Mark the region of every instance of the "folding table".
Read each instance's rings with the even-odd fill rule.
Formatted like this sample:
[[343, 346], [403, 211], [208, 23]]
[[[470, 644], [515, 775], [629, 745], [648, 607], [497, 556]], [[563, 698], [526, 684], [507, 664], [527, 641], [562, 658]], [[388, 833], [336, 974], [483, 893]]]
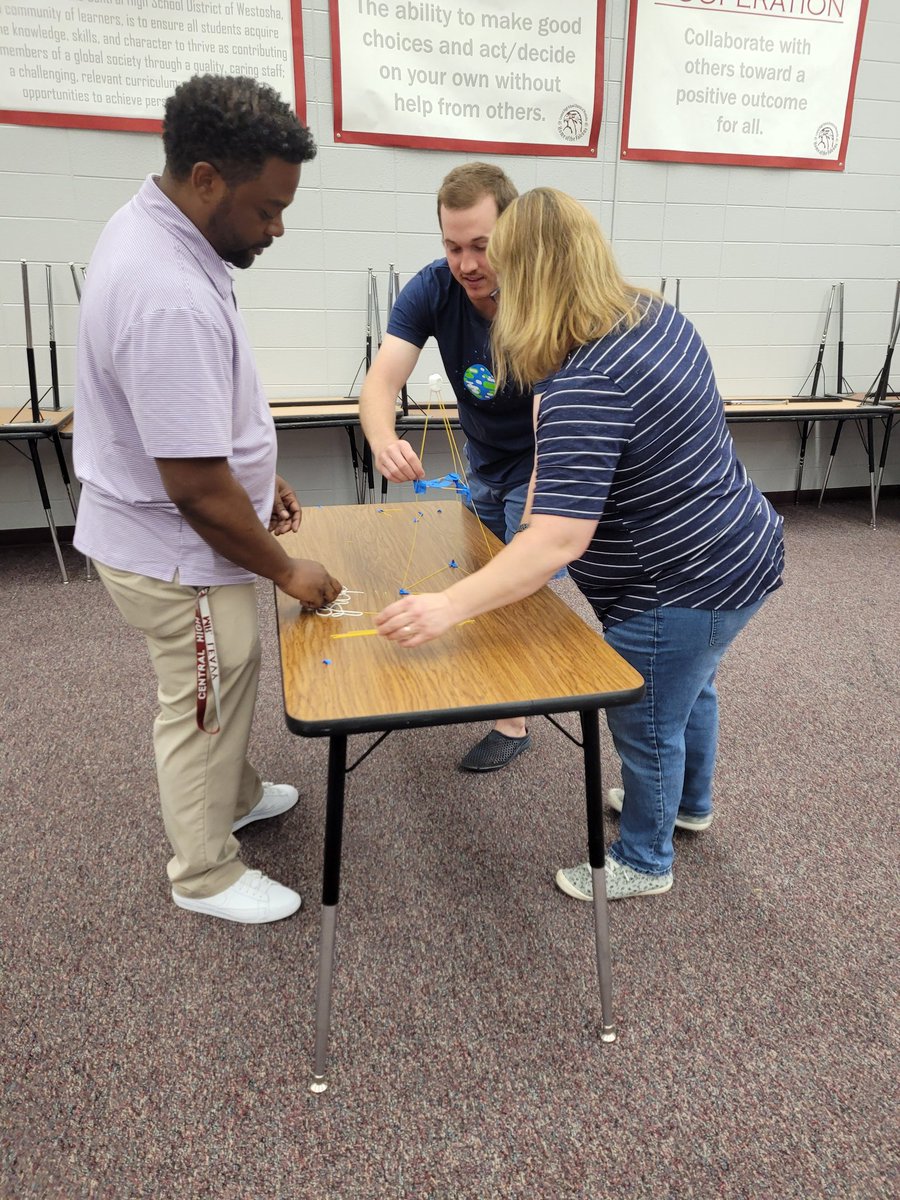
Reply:
[[[329, 750], [314, 1061], [311, 1091], [325, 1091], [329, 1037], [346, 775], [393, 730], [513, 717], [578, 711], [582, 733], [588, 853], [594, 879], [594, 924], [602, 1021], [600, 1040], [614, 1041], [601, 796], [599, 709], [638, 700], [645, 690], [641, 676], [604, 642], [598, 627], [588, 625], [547, 586], [525, 600], [459, 625], [442, 638], [410, 651], [373, 634], [373, 614], [397, 597], [401, 586], [410, 591], [443, 590], [458, 573], [474, 571], [503, 547], [452, 494], [446, 500], [385, 505], [355, 505], [305, 509], [301, 530], [280, 540], [289, 554], [322, 561], [350, 592], [357, 617], [333, 617], [302, 611], [298, 602], [275, 590], [285, 711], [288, 728], [299, 736], [329, 738]], [[354, 764], [347, 766], [347, 737], [367, 733], [382, 734]]]
[[72, 420], [72, 409], [37, 409], [37, 418], [27, 405], [20, 409], [0, 408], [0, 441], [27, 443], [34, 474], [64, 584], [69, 581], [51, 508], [50, 500], [39, 452], [40, 441], [50, 441], [54, 448], [73, 515], [78, 512], [60, 439], [61, 433]]
[[[724, 405], [726, 421], [730, 424], [757, 422], [795, 421], [799, 427], [800, 439], [797, 467], [795, 502], [799, 502], [809, 433], [815, 424], [824, 421], [836, 421], [838, 431], [848, 419], [857, 423], [867, 454], [869, 471], [871, 524], [875, 529], [880, 475], [884, 469], [894, 412], [889, 406], [869, 402], [863, 395], [830, 399], [762, 398], [742, 398], [726, 397]], [[883, 423], [884, 435], [879, 474], [875, 466], [875, 423], [878, 419]], [[832, 445], [830, 458], [819, 500], [821, 505], [837, 446], [837, 437]]]

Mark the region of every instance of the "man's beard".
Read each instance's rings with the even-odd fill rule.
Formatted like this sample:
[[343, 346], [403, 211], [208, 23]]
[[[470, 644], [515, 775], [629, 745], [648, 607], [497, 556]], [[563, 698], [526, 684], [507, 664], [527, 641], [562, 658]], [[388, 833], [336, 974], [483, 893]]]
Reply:
[[225, 261], [240, 269], [247, 269], [252, 265], [256, 257], [252, 249], [247, 249], [239, 250], [235, 249], [221, 254]]
[[272, 239], [254, 246], [238, 245], [234, 243], [234, 233], [228, 220], [232, 206], [230, 196], [222, 200], [210, 219], [209, 231], [216, 240], [216, 250], [223, 259], [239, 269], [248, 269], [257, 257], [254, 251], [271, 245]]

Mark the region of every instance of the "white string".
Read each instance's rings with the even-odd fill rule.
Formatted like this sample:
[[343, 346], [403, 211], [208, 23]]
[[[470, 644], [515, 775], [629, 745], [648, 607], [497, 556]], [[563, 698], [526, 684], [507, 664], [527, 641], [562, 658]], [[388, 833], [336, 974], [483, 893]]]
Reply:
[[317, 615], [331, 618], [354, 617], [365, 615], [362, 611], [352, 610], [348, 608], [351, 596], [365, 594], [360, 591], [352, 591], [344, 588], [334, 601], [322, 608], [316, 610]]

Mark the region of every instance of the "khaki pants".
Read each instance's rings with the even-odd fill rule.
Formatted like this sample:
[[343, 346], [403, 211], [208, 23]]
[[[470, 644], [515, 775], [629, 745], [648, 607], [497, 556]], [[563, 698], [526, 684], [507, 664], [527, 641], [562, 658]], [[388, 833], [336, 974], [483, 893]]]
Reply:
[[246, 870], [238, 858], [239, 844], [231, 832], [233, 822], [256, 806], [262, 795], [261, 779], [245, 759], [258, 689], [260, 654], [256, 593], [254, 584], [211, 587], [208, 595], [220, 670], [219, 732], [211, 735], [198, 728], [196, 719], [197, 689], [194, 619], [197, 589], [126, 572], [96, 562], [97, 571], [126, 622], [145, 635], [158, 682], [159, 713], [154, 724], [154, 745], [163, 821], [174, 855], [168, 864], [168, 876], [178, 894], [199, 897], [214, 895], [232, 885]]

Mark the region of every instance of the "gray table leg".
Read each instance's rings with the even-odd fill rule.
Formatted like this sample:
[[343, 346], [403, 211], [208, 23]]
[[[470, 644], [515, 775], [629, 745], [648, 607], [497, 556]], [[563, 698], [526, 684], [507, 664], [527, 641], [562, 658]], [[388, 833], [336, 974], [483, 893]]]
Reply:
[[603, 830], [599, 722], [598, 710], [580, 712], [583, 742], [589, 858], [592, 878], [595, 939], [601, 1006], [601, 1042], [614, 1042], [617, 1036], [612, 1011], [611, 949], [610, 945], [605, 873], [605, 848]]
[[876, 493], [876, 480], [874, 450], [874, 417], [869, 417], [864, 422], [866, 429], [866, 445], [868, 460], [870, 488], [871, 528], [876, 529], [876, 508], [877, 504]]
[[342, 836], [346, 771], [347, 735], [335, 735], [330, 738], [327, 790], [327, 797], [318, 975], [316, 999], [316, 1033], [314, 1065], [310, 1091], [319, 1094], [327, 1089], [326, 1069], [330, 1031], [331, 1004], [338, 901], [339, 897]]
[[320, 922], [319, 957], [319, 968], [316, 998], [316, 1033], [313, 1075], [309, 1087], [310, 1092], [319, 1094], [327, 1090], [328, 1083], [325, 1077], [329, 1039], [333, 972], [337, 917], [337, 905], [323, 906]]
[[880, 458], [876, 483], [875, 500], [876, 510], [880, 494], [880, 489], [888, 453], [893, 423], [898, 414], [892, 411], [883, 421], [884, 431]]
[[39, 457], [38, 439], [29, 438], [27, 439], [35, 477], [37, 482], [46, 519], [62, 577], [63, 583], [68, 584], [69, 580], [59, 541], [54, 519], [52, 515], [50, 500]]
[[826, 470], [818, 502], [818, 507], [821, 507], [840, 440], [842, 430], [844, 422], [838, 421], [836, 427]]
[[[58, 459], [61, 473], [73, 514], [77, 518], [77, 504], [72, 490], [71, 483], [65, 459], [61, 438], [58, 429], [52, 436]], [[91, 559], [86, 556], [86, 578], [91, 581], [92, 577]]]
[[800, 449], [798, 458], [795, 500], [795, 504], [799, 503], [801, 490], [807, 445], [811, 424], [810, 420], [801, 422], [800, 437]]

